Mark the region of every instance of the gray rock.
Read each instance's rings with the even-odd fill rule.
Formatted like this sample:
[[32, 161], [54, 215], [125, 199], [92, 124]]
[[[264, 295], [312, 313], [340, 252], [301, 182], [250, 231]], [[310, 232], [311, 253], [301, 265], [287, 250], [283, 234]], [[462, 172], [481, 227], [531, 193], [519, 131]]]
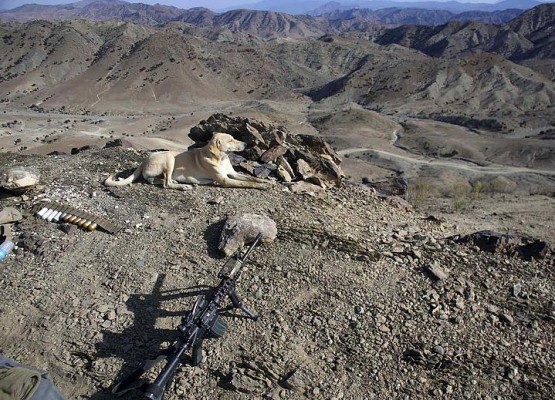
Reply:
[[287, 160], [283, 157], [279, 157], [277, 161], [277, 165], [285, 170], [288, 175], [289, 176], [293, 179], [295, 178], [295, 174], [292, 167], [291, 166]]
[[510, 325], [512, 325], [514, 322], [514, 320], [512, 316], [506, 313], [504, 313], [500, 315], [501, 320], [502, 320]]
[[306, 378], [302, 369], [295, 369], [295, 370], [288, 372], [282, 379], [280, 384], [287, 389], [294, 390], [299, 390], [306, 386], [307, 382], [306, 383]]
[[0, 173], [0, 186], [8, 190], [18, 193], [24, 192], [38, 184], [40, 180], [40, 174], [36, 169], [27, 167], [13, 167]]
[[310, 165], [304, 160], [303, 159], [299, 159], [298, 161], [297, 159], [297, 169], [302, 178], [306, 180], [307, 179], [313, 176], [314, 176], [314, 171]]
[[258, 393], [262, 391], [265, 387], [262, 382], [251, 377], [247, 375], [243, 369], [241, 369], [236, 373], [232, 374], [231, 379], [225, 384], [229, 389], [243, 393], [250, 394]]
[[277, 169], [277, 173], [280, 178], [285, 182], [290, 182], [292, 181], [292, 177], [286, 169], [281, 165], [279, 165]]
[[262, 234], [262, 241], [267, 242], [272, 242], [277, 237], [277, 227], [275, 222], [267, 216], [255, 214], [244, 214], [232, 216], [228, 218], [222, 231], [219, 246], [219, 250], [230, 256], [246, 244], [253, 242], [258, 234]]
[[448, 278], [448, 276], [447, 272], [436, 263], [432, 263], [434, 264], [431, 264], [426, 267], [427, 271], [431, 273], [433, 276], [439, 280], [444, 280]]
[[0, 225], [19, 221], [23, 218], [21, 213], [16, 209], [12, 207], [7, 207], [3, 209], [0, 209]]
[[292, 192], [298, 194], [308, 194], [314, 196], [315, 196], [320, 193], [324, 192], [324, 188], [321, 187], [304, 181], [299, 181], [290, 186], [289, 189]]

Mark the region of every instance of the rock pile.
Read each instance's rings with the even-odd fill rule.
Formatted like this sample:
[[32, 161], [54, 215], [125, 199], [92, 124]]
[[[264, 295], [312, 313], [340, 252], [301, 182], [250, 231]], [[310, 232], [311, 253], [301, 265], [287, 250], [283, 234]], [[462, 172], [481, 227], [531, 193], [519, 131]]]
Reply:
[[457, 243], [468, 243], [473, 244], [482, 250], [494, 253], [504, 253], [510, 255], [516, 255], [527, 260], [534, 258], [545, 258], [549, 250], [549, 246], [544, 241], [514, 234], [504, 234], [487, 230], [473, 233], [469, 235], [454, 238]]
[[189, 137], [196, 142], [198, 146], [203, 145], [210, 140], [214, 132], [221, 132], [230, 134], [236, 139], [247, 143], [247, 147], [243, 152], [230, 156], [233, 165], [250, 174], [262, 178], [273, 177], [279, 181], [288, 182], [305, 181], [322, 187], [333, 186], [339, 186], [344, 175], [340, 167], [341, 159], [328, 143], [320, 138], [308, 135], [298, 135], [289, 133], [284, 127], [265, 123], [254, 119], [239, 117], [232, 117], [222, 114], [215, 114], [190, 129]]
[[373, 182], [367, 178], [362, 178], [362, 183], [367, 186], [375, 189], [379, 194], [389, 196], [398, 196], [404, 198], [406, 198], [408, 191], [408, 181], [403, 177], [394, 177], [387, 179]]

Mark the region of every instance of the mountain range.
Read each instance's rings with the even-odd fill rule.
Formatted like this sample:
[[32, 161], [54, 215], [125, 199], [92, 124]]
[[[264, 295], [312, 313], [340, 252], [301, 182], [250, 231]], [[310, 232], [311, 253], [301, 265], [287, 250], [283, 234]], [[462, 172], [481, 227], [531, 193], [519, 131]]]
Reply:
[[[511, 0], [507, 0], [487, 7], [467, 7], [466, 3], [449, 2], [445, 3], [432, 2], [422, 3], [400, 3], [389, 1], [368, 2], [369, 7], [356, 7], [339, 3], [327, 3], [309, 12], [296, 12], [294, 8], [288, 7], [294, 3], [257, 3], [248, 8], [253, 11], [278, 12], [288, 14], [290, 19], [300, 19], [302, 23], [317, 26], [319, 30], [329, 28], [325, 25], [341, 25], [349, 27], [358, 24], [376, 23], [389, 24], [416, 24], [433, 25], [442, 24], [452, 20], [476, 20], [484, 22], [501, 23], [513, 19], [524, 10], [540, 3], [533, 0], [520, 1], [516, 3]], [[63, 20], [79, 18], [98, 21], [103, 20], [114, 19], [152, 25], [164, 24], [173, 21], [181, 21], [199, 23], [198, 17], [204, 18], [199, 22], [206, 23], [208, 18], [228, 20], [239, 13], [244, 13], [246, 9], [231, 10], [224, 13], [216, 13], [206, 8], [195, 8], [186, 10], [161, 4], [150, 5], [139, 3], [131, 3], [119, 0], [112, 1], [102, 0], [84, 0], [78, 2], [62, 5], [45, 5], [29, 4], [10, 10], [0, 11], [0, 18], [12, 20], [25, 21], [37, 19], [56, 20]], [[303, 7], [311, 7], [322, 2], [310, 2], [297, 4]], [[452, 3], [465, 5], [456, 8]], [[293, 16], [297, 14], [309, 14], [313, 17], [302, 15]]]
[[509, 9], [519, 9], [523, 10], [530, 9], [542, 3], [534, 0], [505, 0], [494, 3], [472, 3], [453, 1], [442, 2], [434, 1], [401, 1], [379, 0], [362, 1], [344, 0], [339, 1], [317, 0], [310, 0], [305, 2], [273, 0], [264, 0], [253, 4], [245, 4], [242, 8], [258, 10], [268, 10], [288, 13], [293, 14], [304, 14], [319, 15], [340, 10], [361, 9], [377, 10], [387, 8], [410, 8], [434, 10], [446, 10], [454, 13], [458, 13], [470, 11], [499, 11]]
[[85, 20], [13, 22], [0, 23], [0, 101], [19, 106], [55, 110], [61, 107], [74, 112], [129, 110], [179, 110], [182, 103], [260, 99], [301, 99], [330, 104], [356, 103], [368, 108], [390, 114], [402, 113], [423, 117], [432, 117], [437, 114], [456, 116], [463, 119], [496, 120], [508, 129], [520, 126], [543, 126], [551, 120], [555, 102], [553, 36], [555, 4], [543, 4], [502, 25], [454, 21], [435, 27], [408, 25], [388, 29], [383, 27], [372, 32], [373, 42], [368, 36], [368, 27], [354, 35], [337, 35], [326, 20], [278, 13], [241, 10], [220, 14], [204, 9], [189, 10], [186, 21], [174, 21], [161, 26], [118, 21], [94, 22]]

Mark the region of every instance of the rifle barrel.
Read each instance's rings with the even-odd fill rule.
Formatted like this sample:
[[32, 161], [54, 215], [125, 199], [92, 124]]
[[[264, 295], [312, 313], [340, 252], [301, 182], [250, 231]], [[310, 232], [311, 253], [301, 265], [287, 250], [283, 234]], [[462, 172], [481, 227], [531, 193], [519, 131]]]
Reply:
[[252, 244], [251, 245], [246, 252], [242, 258], [241, 256], [241, 262], [243, 263], [248, 257], [251, 252], [256, 246], [261, 239], [263, 234], [259, 233]]
[[181, 358], [183, 354], [191, 345], [191, 340], [186, 341], [181, 341], [179, 345], [161, 372], [152, 384], [148, 385], [144, 393], [144, 398], [151, 400], [161, 400], [168, 384], [173, 378], [177, 369], [181, 363]]

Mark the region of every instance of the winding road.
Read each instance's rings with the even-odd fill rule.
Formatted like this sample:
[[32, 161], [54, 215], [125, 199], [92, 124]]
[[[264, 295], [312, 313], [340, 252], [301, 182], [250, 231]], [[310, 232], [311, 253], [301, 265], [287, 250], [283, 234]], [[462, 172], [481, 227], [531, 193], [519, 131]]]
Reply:
[[[523, 167], [519, 167], [497, 164], [493, 164], [486, 166], [481, 166], [458, 160], [435, 159], [423, 159], [416, 156], [404, 155], [398, 154], [383, 150], [378, 150], [374, 148], [357, 148], [353, 147], [344, 149], [337, 151], [339, 156], [349, 156], [363, 152], [384, 160], [390, 161], [405, 162], [423, 166], [451, 168], [482, 174], [508, 175], [521, 174], [535, 174], [551, 176], [555, 176], [555, 170], [534, 169]], [[394, 145], [399, 137], [397, 128], [392, 134], [389, 144]], [[375, 163], [379, 166], [379, 160]]]

